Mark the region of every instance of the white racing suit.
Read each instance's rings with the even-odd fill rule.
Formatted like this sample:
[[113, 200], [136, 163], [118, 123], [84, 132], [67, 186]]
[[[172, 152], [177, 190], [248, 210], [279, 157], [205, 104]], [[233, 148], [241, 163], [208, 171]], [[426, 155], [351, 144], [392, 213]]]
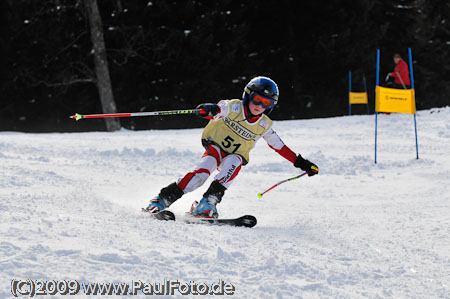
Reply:
[[264, 114], [247, 120], [246, 108], [243, 104], [241, 100], [225, 100], [218, 103], [222, 110], [209, 123], [205, 128], [202, 137], [203, 144], [206, 150], [195, 170], [188, 173], [183, 177], [178, 179], [177, 184], [184, 193], [191, 192], [203, 185], [210, 175], [217, 169], [218, 171], [214, 179], [226, 188], [230, 186], [240, 171], [242, 166], [248, 163], [250, 151], [261, 137], [267, 142], [270, 147], [288, 160], [294, 163], [297, 155], [285, 145], [281, 139], [272, 128], [272, 122], [269, 117]]

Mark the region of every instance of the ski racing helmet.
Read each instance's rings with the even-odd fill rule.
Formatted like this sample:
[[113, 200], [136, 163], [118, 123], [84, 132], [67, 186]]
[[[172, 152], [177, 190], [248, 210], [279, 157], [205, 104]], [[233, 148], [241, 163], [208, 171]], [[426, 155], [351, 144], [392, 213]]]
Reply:
[[269, 99], [273, 101], [273, 107], [272, 107], [264, 112], [267, 115], [271, 113], [278, 101], [279, 95], [279, 90], [277, 84], [271, 79], [267, 77], [262, 76], [258, 76], [250, 80], [245, 87], [242, 98], [244, 105], [248, 105], [252, 97], [256, 96], [261, 96]]

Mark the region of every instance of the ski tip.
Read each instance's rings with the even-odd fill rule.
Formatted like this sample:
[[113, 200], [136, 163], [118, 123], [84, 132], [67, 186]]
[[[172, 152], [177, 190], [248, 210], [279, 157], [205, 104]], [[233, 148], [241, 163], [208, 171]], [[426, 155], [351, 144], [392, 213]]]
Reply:
[[257, 194], [258, 198], [262, 198], [263, 196], [263, 194], [261, 193], [259, 193]]
[[240, 218], [242, 226], [246, 227], [251, 228], [255, 226], [256, 226], [257, 222], [257, 218], [251, 215], [246, 215], [241, 217]]
[[153, 213], [144, 208], [141, 208], [141, 211], [148, 214], [152, 217], [158, 220], [175, 221], [176, 218], [172, 211], [165, 210], [155, 213]]

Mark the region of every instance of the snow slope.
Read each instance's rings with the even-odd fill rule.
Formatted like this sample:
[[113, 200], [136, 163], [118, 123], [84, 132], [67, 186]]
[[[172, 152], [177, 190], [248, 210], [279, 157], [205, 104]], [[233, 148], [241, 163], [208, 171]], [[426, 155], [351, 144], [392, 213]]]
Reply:
[[[66, 134], [46, 134], [0, 133], [0, 298], [11, 297], [10, 284], [12, 279], [61, 279], [97, 282], [139, 280], [157, 282], [166, 279], [212, 283], [222, 279], [236, 286], [235, 298], [450, 298], [450, 107], [418, 112], [420, 159], [416, 161], [412, 115], [379, 115], [379, 164], [373, 164], [374, 115], [276, 122], [275, 128], [287, 145], [319, 165], [320, 175], [287, 183], [259, 199], [255, 195], [280, 180], [296, 175], [298, 171], [274, 152], [261, 140], [252, 153], [250, 164], [243, 169], [219, 207], [220, 216], [226, 217], [254, 214], [259, 223], [254, 229], [160, 222], [143, 215], [140, 210], [159, 190], [195, 166], [203, 151], [200, 141], [201, 129], [188, 130]], [[206, 186], [185, 196], [170, 208], [177, 214], [183, 214], [205, 190]]]

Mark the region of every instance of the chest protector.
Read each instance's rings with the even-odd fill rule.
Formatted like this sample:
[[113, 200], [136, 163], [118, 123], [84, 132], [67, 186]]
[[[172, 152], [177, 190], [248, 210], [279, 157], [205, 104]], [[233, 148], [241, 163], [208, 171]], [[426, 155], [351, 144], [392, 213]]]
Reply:
[[242, 101], [238, 99], [228, 100], [229, 110], [229, 114], [225, 117], [218, 119], [211, 120], [205, 128], [202, 135], [202, 140], [204, 144], [214, 144], [220, 147], [225, 152], [229, 154], [236, 154], [241, 156], [244, 160], [244, 165], [248, 163], [249, 159], [249, 154], [258, 140], [264, 134], [272, 127], [272, 120], [264, 114], [254, 123], [249, 123], [245, 118], [244, 107]]

